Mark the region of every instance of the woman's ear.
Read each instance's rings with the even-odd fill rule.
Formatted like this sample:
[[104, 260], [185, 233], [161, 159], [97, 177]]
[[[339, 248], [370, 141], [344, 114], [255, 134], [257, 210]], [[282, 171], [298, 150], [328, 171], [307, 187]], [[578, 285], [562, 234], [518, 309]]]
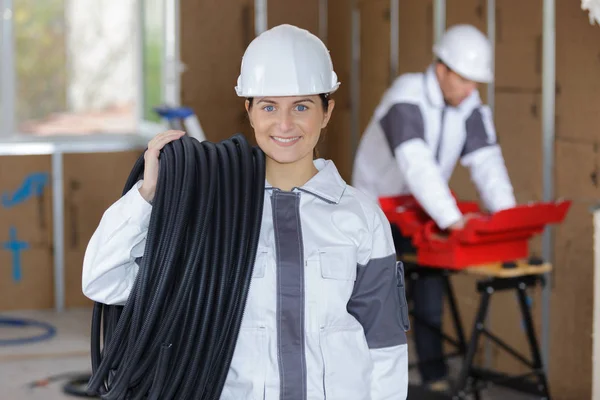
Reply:
[[250, 101], [248, 100], [245, 101], [245, 106], [248, 116], [248, 118], [250, 122], [251, 127], [254, 128], [252, 120], [251, 115]]
[[331, 117], [333, 110], [335, 106], [335, 102], [333, 99], [329, 99], [328, 102], [327, 112], [325, 113], [322, 125], [322, 127], [320, 128], [324, 129], [327, 125]]

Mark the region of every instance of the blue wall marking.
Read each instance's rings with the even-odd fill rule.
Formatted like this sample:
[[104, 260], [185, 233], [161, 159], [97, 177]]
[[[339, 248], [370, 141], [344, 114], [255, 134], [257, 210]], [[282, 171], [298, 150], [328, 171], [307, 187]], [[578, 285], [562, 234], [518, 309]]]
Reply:
[[17, 282], [21, 280], [22, 276], [21, 269], [21, 251], [29, 249], [30, 245], [26, 242], [20, 241], [17, 238], [17, 229], [11, 225], [9, 233], [9, 241], [3, 243], [3, 249], [12, 252], [12, 270], [13, 280]]
[[42, 195], [44, 188], [48, 185], [49, 179], [49, 174], [45, 172], [38, 172], [27, 175], [24, 179], [20, 187], [13, 193], [6, 191], [2, 194], [2, 199], [1, 199], [3, 207], [10, 208], [22, 203], [33, 197], [38, 197]]

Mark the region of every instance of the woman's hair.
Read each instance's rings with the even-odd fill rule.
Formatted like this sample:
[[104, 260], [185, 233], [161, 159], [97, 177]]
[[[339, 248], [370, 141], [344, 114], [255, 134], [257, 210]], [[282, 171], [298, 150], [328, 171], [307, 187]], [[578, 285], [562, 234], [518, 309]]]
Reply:
[[[328, 109], [329, 101], [329, 94], [320, 94], [319, 96], [322, 102], [323, 111], [326, 113]], [[253, 99], [254, 98], [250, 97], [246, 99], [249, 101], [249, 108], [252, 108], [253, 103]]]

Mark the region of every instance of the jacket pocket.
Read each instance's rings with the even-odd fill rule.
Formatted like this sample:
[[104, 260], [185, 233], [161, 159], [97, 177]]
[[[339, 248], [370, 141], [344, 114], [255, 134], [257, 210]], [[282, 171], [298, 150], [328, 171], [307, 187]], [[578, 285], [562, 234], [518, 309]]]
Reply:
[[271, 261], [271, 253], [269, 247], [259, 247], [256, 254], [254, 266], [252, 273], [252, 277], [246, 301], [242, 323], [242, 328], [247, 329], [255, 329], [266, 325], [265, 321], [269, 299], [268, 295], [269, 289], [268, 273]]
[[362, 400], [370, 398], [371, 376], [373, 367], [367, 343], [362, 329], [323, 328], [320, 334], [320, 342], [324, 365], [323, 387], [326, 400]]
[[265, 392], [267, 345], [267, 337], [266, 328], [261, 327], [259, 328], [242, 328], [240, 331], [227, 377], [220, 399], [223, 400], [264, 400]]
[[404, 271], [404, 267], [402, 262], [398, 261], [396, 264], [396, 268], [397, 290], [399, 299], [401, 323], [403, 328], [406, 333], [410, 328], [410, 323], [408, 305], [406, 297], [406, 293]]
[[320, 293], [318, 301], [319, 307], [321, 311], [321, 326], [347, 326], [352, 323], [350, 316], [347, 312], [347, 304], [353, 291], [357, 273], [356, 248], [351, 246], [338, 246], [334, 247], [328, 247], [319, 249], [319, 271], [320, 275], [319, 280]]
[[326, 279], [346, 281], [350, 281], [354, 282], [356, 280], [357, 268], [356, 248], [352, 246], [333, 246], [319, 249], [319, 260], [321, 268], [321, 272], [322, 278]]

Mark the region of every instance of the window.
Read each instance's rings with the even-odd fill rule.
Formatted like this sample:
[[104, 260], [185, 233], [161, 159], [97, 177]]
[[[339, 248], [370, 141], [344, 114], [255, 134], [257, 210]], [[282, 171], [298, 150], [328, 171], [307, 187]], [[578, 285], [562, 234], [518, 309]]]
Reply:
[[159, 118], [153, 110], [154, 107], [162, 103], [163, 98], [162, 87], [162, 62], [164, 49], [163, 45], [164, 29], [163, 17], [164, 13], [163, 0], [144, 0], [143, 49], [143, 61], [144, 83], [143, 91], [144, 95], [143, 102], [143, 107], [144, 119], [159, 122]]
[[133, 133], [149, 121], [161, 122], [152, 109], [163, 102], [162, 77], [164, 25], [163, 16], [164, 0], [12, 0], [12, 18], [4, 19], [2, 23], [12, 25], [13, 39], [12, 67], [14, 71], [14, 132], [2, 132], [0, 135], [19, 133], [31, 135], [76, 135], [96, 133], [112, 134]]

